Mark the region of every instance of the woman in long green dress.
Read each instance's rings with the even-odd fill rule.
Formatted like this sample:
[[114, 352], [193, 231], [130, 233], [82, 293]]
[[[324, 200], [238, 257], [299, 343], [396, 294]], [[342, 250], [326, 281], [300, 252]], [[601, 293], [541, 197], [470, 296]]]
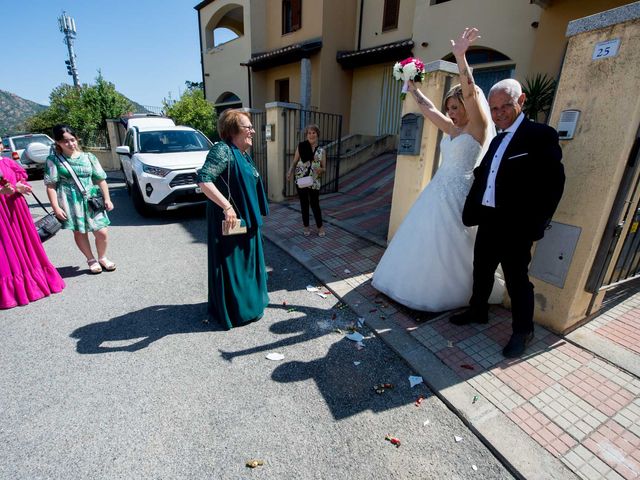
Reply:
[[[106, 212], [114, 208], [111, 201], [105, 173], [94, 154], [82, 152], [79, 148], [77, 136], [68, 125], [56, 125], [53, 129], [55, 144], [55, 154], [50, 155], [46, 160], [44, 182], [47, 188], [47, 195], [55, 215], [62, 224], [62, 228], [73, 231], [76, 244], [85, 257], [91, 273], [95, 274], [116, 269], [116, 265], [106, 257], [108, 242], [108, 226], [110, 222]], [[102, 194], [106, 208], [104, 211], [94, 212], [89, 208], [87, 198], [96, 196]], [[88, 235], [89, 231], [94, 234], [98, 259], [94, 257]], [[72, 169], [85, 192], [81, 192], [67, 166]]]
[[[266, 283], [267, 279], [261, 231], [262, 217], [268, 215], [268, 205], [262, 181], [247, 151], [251, 147], [255, 131], [248, 113], [238, 110], [225, 110], [218, 120], [218, 131], [223, 141], [216, 143], [211, 149], [202, 168], [198, 173], [197, 183], [209, 200], [207, 204], [208, 254], [208, 311], [210, 320], [219, 322], [224, 328], [228, 329], [261, 319], [269, 301]], [[246, 233], [231, 235], [222, 234], [233, 230], [239, 225], [246, 226]]]

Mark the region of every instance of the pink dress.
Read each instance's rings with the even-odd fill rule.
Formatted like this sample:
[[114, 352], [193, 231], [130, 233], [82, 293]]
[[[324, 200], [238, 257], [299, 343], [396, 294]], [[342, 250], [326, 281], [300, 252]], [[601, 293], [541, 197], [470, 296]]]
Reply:
[[[61, 291], [65, 286], [64, 281], [48, 259], [37, 232], [26, 201], [20, 193], [8, 195], [0, 194], [0, 309], [8, 309], [19, 305], [23, 305]], [[7, 158], [0, 158], [0, 170], [7, 181], [14, 186], [19, 181], [26, 182], [27, 174], [16, 162]]]

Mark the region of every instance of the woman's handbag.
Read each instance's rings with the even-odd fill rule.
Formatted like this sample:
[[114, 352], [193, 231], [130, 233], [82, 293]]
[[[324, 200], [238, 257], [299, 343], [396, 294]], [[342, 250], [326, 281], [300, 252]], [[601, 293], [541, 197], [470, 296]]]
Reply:
[[42, 217], [35, 222], [35, 226], [37, 230], [41, 242], [44, 242], [49, 239], [53, 237], [61, 228], [61, 224], [52, 212], [49, 212], [39, 200], [33, 192], [31, 192], [33, 196], [41, 207], [45, 211], [46, 215]]
[[[226, 220], [222, 220], [222, 235], [225, 236], [244, 234], [248, 233], [247, 232], [247, 228], [245, 222], [241, 219], [239, 217], [234, 227], [229, 226], [228, 222]], [[237, 207], [231, 196], [230, 187], [230, 161], [227, 170], [227, 181], [225, 182], [224, 178], [221, 179], [226, 183], [228, 193], [228, 200], [233, 206], [237, 212]]]
[[307, 188], [312, 186], [314, 182], [314, 178], [311, 174], [311, 162], [310, 162], [309, 166], [306, 172], [305, 171], [305, 176], [296, 179], [296, 185], [300, 188]]
[[106, 211], [106, 206], [105, 201], [101, 193], [98, 194], [92, 197], [89, 197], [87, 192], [77, 176], [77, 175], [73, 169], [64, 158], [59, 156], [56, 153], [56, 156], [62, 165], [63, 164], [70, 174], [74, 181], [77, 187], [83, 196], [87, 201], [88, 209], [95, 215]]

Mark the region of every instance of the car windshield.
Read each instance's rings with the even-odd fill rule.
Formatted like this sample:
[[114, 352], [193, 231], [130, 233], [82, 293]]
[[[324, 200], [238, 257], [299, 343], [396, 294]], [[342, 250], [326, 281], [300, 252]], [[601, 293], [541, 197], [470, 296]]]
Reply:
[[53, 142], [48, 136], [44, 135], [30, 135], [28, 136], [14, 137], [13, 142], [16, 150], [26, 149], [29, 144], [35, 142], [41, 143], [47, 146], [52, 146]]
[[140, 153], [167, 153], [210, 150], [212, 144], [206, 137], [197, 131], [182, 130], [176, 131], [161, 131], [141, 132], [139, 137]]

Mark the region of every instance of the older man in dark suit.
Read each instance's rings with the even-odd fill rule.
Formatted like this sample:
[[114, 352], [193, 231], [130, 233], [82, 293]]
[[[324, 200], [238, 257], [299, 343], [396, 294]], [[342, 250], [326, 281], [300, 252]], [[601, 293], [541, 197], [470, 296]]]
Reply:
[[552, 127], [527, 120], [522, 112], [525, 96], [519, 83], [511, 78], [493, 85], [488, 98], [493, 121], [501, 132], [493, 140], [481, 163], [474, 171], [475, 178], [465, 203], [462, 221], [467, 226], [478, 226], [474, 252], [473, 288], [469, 310], [451, 317], [451, 322], [457, 325], [488, 322], [488, 300], [492, 289], [496, 268], [501, 264], [512, 305], [513, 333], [503, 352], [506, 358], [520, 357], [533, 337], [533, 321], [534, 301], [533, 286], [527, 277], [533, 242], [542, 238], [562, 195], [565, 179], [557, 133]]

